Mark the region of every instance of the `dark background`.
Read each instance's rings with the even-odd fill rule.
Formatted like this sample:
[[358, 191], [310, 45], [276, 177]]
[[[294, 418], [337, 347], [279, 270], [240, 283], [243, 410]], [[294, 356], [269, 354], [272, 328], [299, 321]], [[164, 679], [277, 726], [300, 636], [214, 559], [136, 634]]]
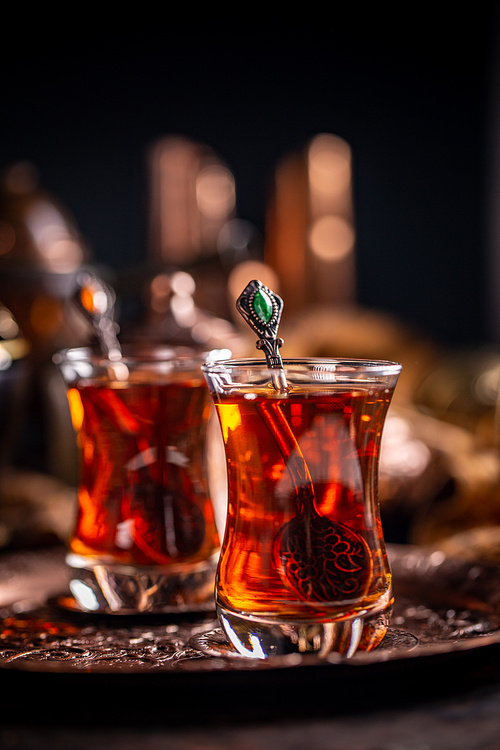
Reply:
[[495, 91], [496, 4], [482, 3], [471, 15], [457, 17], [424, 12], [402, 18], [371, 13], [364, 6], [302, 24], [249, 27], [242, 21], [224, 29], [212, 24], [192, 30], [186, 23], [159, 24], [161, 28], [112, 34], [74, 36], [67, 29], [48, 37], [43, 34], [14, 53], [3, 47], [0, 135], [0, 168], [22, 159], [36, 164], [42, 184], [70, 209], [96, 260], [122, 273], [145, 260], [147, 244], [147, 195], [146, 150], [156, 138], [171, 132], [190, 136], [215, 148], [236, 177], [238, 215], [253, 222], [264, 234], [266, 201], [276, 163], [282, 155], [301, 147], [318, 132], [331, 132], [347, 139], [353, 150], [358, 268], [358, 299], [361, 304], [390, 312], [447, 345], [465, 345], [487, 341], [491, 336], [488, 290], [491, 248], [489, 233]]

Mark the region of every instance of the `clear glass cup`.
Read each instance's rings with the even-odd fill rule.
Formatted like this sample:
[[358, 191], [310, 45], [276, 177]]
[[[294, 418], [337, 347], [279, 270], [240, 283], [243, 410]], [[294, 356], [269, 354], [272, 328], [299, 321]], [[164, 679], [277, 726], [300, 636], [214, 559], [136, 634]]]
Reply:
[[288, 392], [277, 392], [273, 386], [273, 373], [262, 358], [208, 363], [202, 367], [217, 410], [225, 446], [228, 477], [228, 515], [216, 581], [216, 610], [226, 636], [240, 654], [254, 659], [295, 652], [317, 652], [321, 657], [332, 651], [350, 656], [358, 649], [370, 650], [380, 642], [386, 632], [393, 601], [390, 570], [381, 526], [377, 490], [379, 451], [383, 424], [402, 366], [393, 362], [318, 359], [284, 360]]
[[80, 474], [76, 524], [69, 542], [67, 561], [71, 572], [70, 588], [80, 607], [86, 610], [120, 613], [164, 612], [213, 606], [214, 577], [220, 545], [207, 478], [207, 428], [212, 405], [200, 367], [205, 358], [166, 347], [139, 350], [135, 347], [116, 362], [88, 349], [73, 349], [59, 354], [56, 360], [65, 381], [80, 455]]

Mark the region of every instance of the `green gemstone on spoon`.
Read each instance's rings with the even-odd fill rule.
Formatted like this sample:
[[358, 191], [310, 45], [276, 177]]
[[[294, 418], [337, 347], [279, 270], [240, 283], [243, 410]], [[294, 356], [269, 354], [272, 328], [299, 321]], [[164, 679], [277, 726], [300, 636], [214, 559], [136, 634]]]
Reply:
[[271, 299], [266, 292], [262, 290], [258, 290], [254, 295], [252, 303], [254, 311], [259, 318], [265, 323], [269, 322], [273, 313], [273, 307]]

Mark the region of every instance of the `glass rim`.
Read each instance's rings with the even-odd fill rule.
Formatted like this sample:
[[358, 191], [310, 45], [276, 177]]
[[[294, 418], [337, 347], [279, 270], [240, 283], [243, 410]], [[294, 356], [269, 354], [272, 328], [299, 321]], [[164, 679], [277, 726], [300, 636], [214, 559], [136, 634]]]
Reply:
[[[402, 363], [386, 360], [347, 358], [311, 357], [304, 357], [300, 358], [283, 358], [284, 370], [303, 367], [318, 366], [332, 369], [332, 372], [342, 370], [346, 372], [368, 372], [388, 375], [401, 373]], [[208, 374], [243, 368], [255, 371], [266, 371], [272, 374], [273, 368], [269, 368], [264, 358], [248, 358], [244, 359], [235, 359], [211, 361], [206, 361], [202, 366], [202, 370]]]
[[112, 359], [105, 355], [98, 346], [86, 346], [69, 348], [58, 351], [53, 355], [52, 360], [56, 365], [60, 365], [83, 362], [99, 367], [112, 367], [121, 363], [132, 366], [136, 364], [141, 365], [156, 365], [167, 362], [176, 363], [187, 365], [200, 366], [205, 362], [217, 361], [217, 355], [226, 356], [229, 350], [213, 350], [198, 352], [186, 346], [178, 346], [159, 343], [141, 345], [137, 347], [133, 344], [123, 344], [122, 355]]

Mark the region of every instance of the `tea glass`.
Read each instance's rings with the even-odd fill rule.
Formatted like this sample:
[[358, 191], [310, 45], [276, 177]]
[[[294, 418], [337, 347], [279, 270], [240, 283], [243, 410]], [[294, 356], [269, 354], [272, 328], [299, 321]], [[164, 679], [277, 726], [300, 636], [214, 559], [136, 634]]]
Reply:
[[393, 602], [390, 571], [381, 525], [377, 489], [379, 453], [383, 425], [401, 368], [398, 363], [366, 360], [308, 359], [284, 360], [287, 391], [277, 391], [273, 385], [273, 373], [262, 359], [209, 362], [202, 367], [218, 413], [224, 441], [228, 476], [228, 508], [226, 528], [216, 579], [216, 606], [223, 632], [239, 654], [253, 659], [297, 652], [316, 652], [320, 657], [335, 652], [350, 656], [358, 649], [370, 650], [380, 643], [387, 629]]
[[90, 349], [73, 349], [60, 353], [56, 360], [65, 381], [80, 457], [77, 519], [66, 559], [70, 570], [70, 589], [81, 609], [120, 614], [174, 611], [212, 607], [215, 571], [220, 546], [207, 477], [207, 429], [212, 405], [200, 367], [205, 357], [174, 349], [158, 347], [139, 351], [135, 347], [115, 362]]

